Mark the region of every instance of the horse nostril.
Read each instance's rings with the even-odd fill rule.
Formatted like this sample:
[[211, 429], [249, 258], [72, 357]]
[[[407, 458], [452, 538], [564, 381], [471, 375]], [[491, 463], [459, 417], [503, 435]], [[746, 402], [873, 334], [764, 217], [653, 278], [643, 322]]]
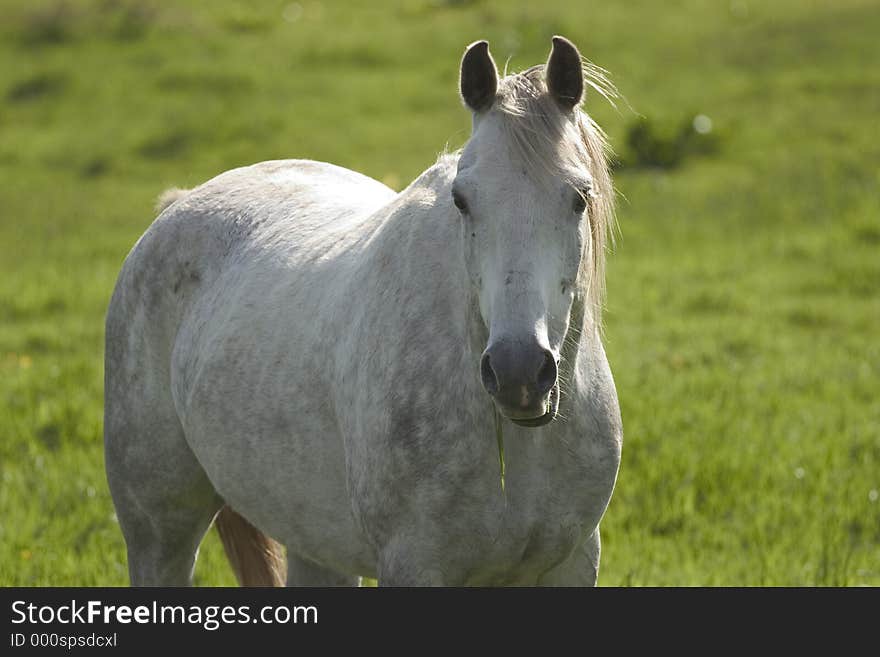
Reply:
[[484, 387], [489, 394], [494, 395], [498, 392], [499, 386], [497, 376], [491, 365], [489, 353], [483, 355], [481, 362], [481, 378]]
[[550, 391], [553, 386], [556, 382], [557, 376], [557, 367], [555, 359], [549, 350], [545, 350], [544, 355], [544, 360], [537, 376], [538, 394], [543, 395]]

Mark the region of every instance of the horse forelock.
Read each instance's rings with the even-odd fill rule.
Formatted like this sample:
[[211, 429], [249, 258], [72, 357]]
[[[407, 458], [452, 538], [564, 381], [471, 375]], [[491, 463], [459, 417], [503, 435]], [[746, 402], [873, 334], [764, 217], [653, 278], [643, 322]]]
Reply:
[[[595, 321], [599, 323], [604, 297], [606, 248], [613, 239], [614, 215], [614, 191], [608, 163], [611, 151], [605, 132], [579, 107], [575, 108], [574, 121], [547, 92], [543, 65], [538, 65], [521, 72], [505, 76], [500, 81], [494, 109], [504, 115], [503, 123], [510, 142], [518, 155], [535, 175], [566, 179], [576, 186], [582, 182], [571, 175], [579, 171], [589, 171], [591, 186], [587, 197], [592, 247], [582, 258], [578, 279], [579, 288], [587, 298]], [[585, 83], [613, 105], [618, 95], [605, 70], [584, 61], [582, 69]]]

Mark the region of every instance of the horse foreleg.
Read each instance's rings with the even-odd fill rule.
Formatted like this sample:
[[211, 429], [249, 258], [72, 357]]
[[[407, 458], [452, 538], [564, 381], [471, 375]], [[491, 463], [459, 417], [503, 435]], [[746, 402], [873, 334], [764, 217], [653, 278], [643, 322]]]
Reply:
[[287, 555], [287, 586], [344, 587], [358, 586], [360, 578], [356, 576], [341, 574], [318, 565], [296, 556], [288, 548]]
[[539, 586], [550, 586], [591, 587], [596, 585], [598, 575], [600, 556], [600, 533], [597, 526], [593, 533], [563, 562], [540, 577], [537, 582]]
[[405, 542], [397, 540], [390, 543], [381, 551], [378, 567], [378, 586], [383, 587], [439, 587], [459, 584], [458, 579], [449, 570], [450, 566], [447, 564], [445, 569], [439, 568], [434, 557], [439, 554], [443, 554], [443, 550], [423, 542], [414, 540]]

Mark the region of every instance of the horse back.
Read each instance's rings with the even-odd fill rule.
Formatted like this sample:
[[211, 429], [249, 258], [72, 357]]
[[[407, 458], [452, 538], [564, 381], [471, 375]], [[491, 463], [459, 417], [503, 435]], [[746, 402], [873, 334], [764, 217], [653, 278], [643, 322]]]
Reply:
[[108, 328], [114, 328], [118, 321], [128, 325], [140, 315], [148, 315], [157, 338], [171, 339], [179, 326], [182, 316], [198, 291], [204, 290], [230, 266], [261, 244], [284, 238], [292, 244], [314, 238], [316, 233], [332, 231], [333, 225], [359, 220], [394, 196], [394, 192], [384, 185], [361, 174], [333, 165], [305, 160], [276, 160], [230, 170], [191, 190], [175, 190], [160, 197], [160, 213], [125, 258], [107, 313]]

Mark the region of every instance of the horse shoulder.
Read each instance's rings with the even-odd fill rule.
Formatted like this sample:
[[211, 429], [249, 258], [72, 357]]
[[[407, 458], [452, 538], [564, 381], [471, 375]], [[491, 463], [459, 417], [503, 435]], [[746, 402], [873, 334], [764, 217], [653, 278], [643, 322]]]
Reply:
[[572, 489], [572, 496], [581, 498], [586, 505], [604, 511], [616, 478], [621, 456], [623, 436], [621, 415], [615, 385], [601, 339], [597, 333], [593, 340], [586, 341], [581, 345], [569, 387], [570, 415], [558, 428], [567, 446], [569, 466], [577, 470], [579, 476], [561, 477]]

